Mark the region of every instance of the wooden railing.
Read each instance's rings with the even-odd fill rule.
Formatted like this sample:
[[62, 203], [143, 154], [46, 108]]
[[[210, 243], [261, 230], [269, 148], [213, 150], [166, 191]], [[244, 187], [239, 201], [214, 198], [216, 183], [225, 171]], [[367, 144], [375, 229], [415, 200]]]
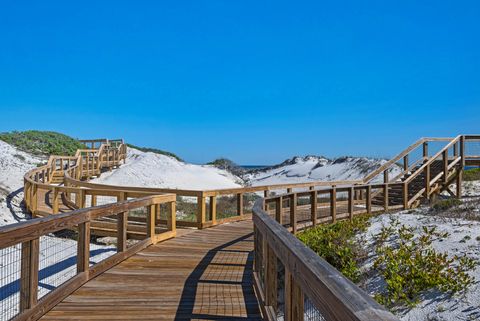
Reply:
[[[183, 218], [179, 218], [178, 225], [191, 227], [204, 228], [224, 223], [229, 221], [240, 220], [251, 214], [254, 200], [262, 196], [267, 197], [272, 194], [281, 194], [286, 192], [312, 190], [323, 190], [348, 186], [357, 186], [369, 184], [376, 193], [370, 197], [386, 197], [388, 202], [389, 191], [393, 192], [392, 187], [404, 182], [406, 176], [410, 175], [407, 184], [402, 185], [402, 189], [408, 193], [411, 180], [419, 175], [417, 169], [429, 160], [438, 159], [438, 154], [430, 157], [429, 150], [429, 143], [444, 143], [457, 151], [458, 157], [462, 157], [459, 138], [422, 138], [361, 180], [352, 180], [269, 185], [213, 190], [191, 190], [116, 186], [101, 184], [93, 184], [83, 180], [95, 175], [99, 175], [102, 168], [110, 168], [119, 164], [126, 156], [126, 145], [120, 140], [103, 140], [82, 141], [88, 145], [95, 146], [101, 142], [99, 149], [82, 151], [77, 152], [78, 161], [74, 165], [67, 168], [63, 180], [65, 186], [115, 192], [126, 191], [141, 192], [147, 195], [154, 195], [160, 193], [176, 193], [179, 206], [179, 211], [184, 213]], [[44, 177], [43, 172], [48, 168], [40, 168], [27, 175], [25, 187], [26, 193], [27, 207], [32, 210], [31, 201], [35, 196], [31, 191], [31, 181], [36, 181], [41, 188], [49, 189], [44, 184], [51, 181], [52, 173], [59, 173], [51, 169]], [[429, 189], [429, 193], [420, 193], [413, 199], [408, 200], [404, 207], [412, 206], [422, 197], [429, 197], [438, 191], [437, 187]], [[366, 192], [357, 191], [354, 196], [355, 200], [367, 199]], [[479, 140], [479, 136], [464, 136], [463, 141]], [[394, 177], [389, 177], [389, 172], [396, 168], [399, 174]], [[380, 189], [378, 184], [383, 181], [384, 185]], [[470, 158], [464, 157], [463, 163]], [[451, 164], [448, 170], [452, 170]], [[453, 166], [454, 170], [459, 167]], [[89, 156], [84, 155], [91, 152]], [[435, 182], [434, 178], [431, 183]]]
[[[309, 316], [309, 320], [335, 320], [350, 321], [397, 320], [397, 318], [376, 302], [366, 293], [347, 279], [343, 275], [315, 253], [304, 245], [281, 224], [283, 207], [282, 197], [278, 196], [264, 201], [258, 201], [253, 209], [254, 235], [254, 280], [257, 296], [262, 309], [263, 316], [267, 320], [303, 321], [305, 314]], [[277, 220], [273, 219], [263, 208], [271, 202], [276, 203]], [[287, 221], [296, 222], [295, 214], [297, 206], [295, 202], [290, 201], [290, 208]], [[298, 194], [292, 194], [287, 196], [294, 200]], [[292, 232], [296, 231], [296, 226], [294, 222]], [[280, 290], [284, 295], [279, 295]]]
[[[465, 144], [469, 142], [480, 142], [480, 136], [465, 136], [461, 135], [452, 139], [436, 153], [432, 156], [428, 156], [428, 140], [423, 139], [365, 178], [366, 182], [375, 176], [383, 173], [400, 159], [405, 159], [402, 177], [394, 181], [385, 180], [382, 184], [359, 184], [339, 187], [333, 186], [320, 190], [301, 191], [268, 197], [258, 201], [253, 210], [255, 259], [254, 264], [254, 277], [256, 290], [263, 314], [269, 320], [303, 321], [305, 315], [316, 320], [397, 320], [397, 318], [387, 311], [363, 291], [303, 244], [293, 235], [302, 229], [324, 223], [334, 223], [338, 220], [352, 218], [356, 215], [384, 212], [396, 208], [409, 208], [422, 196], [428, 199], [432, 195], [443, 190], [449, 191], [449, 185], [456, 180], [457, 191], [454, 196], [461, 196], [461, 173], [468, 159], [475, 159], [474, 155], [465, 156]], [[408, 163], [408, 154], [420, 146], [423, 150], [423, 158], [413, 164]], [[401, 189], [401, 205], [389, 206], [389, 193]], [[410, 194], [409, 184], [418, 182], [418, 177], [424, 177], [424, 186], [414, 195]], [[383, 204], [372, 205], [372, 198], [382, 195]], [[442, 167], [433, 177], [429, 171], [433, 165]], [[356, 195], [363, 195], [359, 199]]]
[[[99, 220], [104, 216], [117, 215], [115, 226], [120, 243], [131, 233], [138, 235], [139, 230], [131, 230], [125, 217], [117, 214], [125, 212], [124, 204], [137, 204], [132, 206], [151, 206], [133, 201], [124, 202], [128, 197], [137, 198], [165, 193], [170, 195], [152, 196], [140, 200], [150, 200], [159, 198], [171, 204], [170, 219], [160, 219], [157, 209], [144, 218], [135, 218], [145, 229], [144, 233], [150, 240], [141, 244], [151, 244], [152, 227], [162, 224], [169, 226], [169, 232], [173, 232], [176, 224], [204, 228], [245, 218], [252, 213], [255, 227], [255, 274], [257, 291], [264, 314], [274, 321], [281, 305], [276, 299], [275, 276], [281, 269], [273, 263], [277, 258], [285, 269], [285, 293], [284, 312], [288, 320], [300, 320], [306, 310], [311, 310], [328, 320], [394, 320], [392, 316], [322, 260], [315, 256], [290, 234], [287, 229], [294, 233], [305, 227], [351, 218], [355, 215], [415, 206], [422, 197], [427, 198], [447, 188], [454, 179], [461, 183], [461, 172], [465, 164], [478, 156], [465, 154], [465, 142], [480, 141], [480, 136], [469, 135], [452, 138], [423, 138], [361, 180], [270, 185], [213, 190], [187, 190], [104, 185], [87, 182], [90, 177], [100, 175], [101, 171], [121, 164], [126, 159], [126, 145], [121, 141], [94, 140], [83, 143], [96, 148], [77, 151], [75, 157], [52, 157], [46, 165], [30, 171], [25, 177], [25, 204], [34, 215], [49, 215], [40, 211], [39, 189], [50, 196], [54, 216], [45, 218], [48, 226], [58, 224], [63, 229], [88, 222], [73, 220], [78, 217], [88, 217], [89, 231], [97, 231], [112, 223]], [[24, 232], [10, 232], [4, 228], [0, 231], [0, 246], [9, 246], [3, 235], [21, 234], [19, 243], [25, 243], [25, 257], [31, 257], [29, 249], [36, 246]], [[89, 279], [87, 275], [98, 275], [89, 269], [90, 273], [72, 281], [72, 285], [62, 285], [59, 289], [67, 292]], [[26, 295], [22, 295], [23, 306], [33, 315], [48, 305], [37, 308]], [[445, 146], [432, 156], [428, 155], [429, 142], [445, 142]], [[193, 220], [175, 219], [184, 209], [185, 203], [189, 205]], [[110, 197], [112, 204], [86, 209], [81, 208], [97, 205], [98, 197]], [[412, 187], [421, 177], [425, 177], [424, 185], [415, 195], [411, 195]], [[58, 214], [60, 205], [69, 206], [73, 212], [66, 214]], [[388, 174], [392, 169], [401, 166], [400, 174], [391, 179]], [[402, 198], [400, 204], [392, 205], [390, 200], [393, 196]], [[412, 161], [412, 154], [421, 150], [422, 154], [419, 159]], [[69, 217], [73, 224], [61, 225], [64, 217]], [[434, 167], [438, 169], [434, 178], [429, 172]], [[57, 294], [48, 304], [52, 304], [59, 298]], [[378, 176], [383, 176], [383, 182], [378, 182]], [[459, 197], [461, 184], [457, 184]], [[59, 176], [62, 182], [54, 183]], [[36, 282], [34, 276], [28, 282]], [[84, 233], [81, 227], [77, 227], [79, 232]], [[36, 220], [24, 224], [35, 224]], [[20, 231], [31, 231], [31, 227]], [[35, 271], [35, 262], [31, 266]]]
[[[175, 204], [175, 195], [170, 194], [139, 198], [108, 205], [93, 207], [47, 217], [34, 219], [0, 228], [0, 250], [11, 248], [21, 244], [20, 267], [21, 271], [20, 284], [19, 314], [15, 320], [33, 320], [37, 319], [84, 283], [102, 273], [128, 257], [150, 245], [169, 238], [175, 237], [176, 233]], [[62, 281], [60, 286], [38, 300], [40, 253], [39, 249], [43, 237], [64, 230], [76, 230], [78, 235], [76, 239], [77, 252], [76, 259], [76, 275]], [[117, 219], [117, 253], [90, 267], [90, 238], [92, 221], [114, 215]], [[129, 246], [127, 242], [127, 225], [129, 211], [137, 210], [145, 207], [145, 237]], [[168, 222], [164, 228], [160, 229], [155, 220], [158, 209], [163, 203], [169, 208]], [[16, 262], [9, 262], [12, 257], [3, 258], [2, 267], [14, 270]], [[54, 251], [58, 249], [43, 246], [42, 257], [46, 255], [49, 250]]]

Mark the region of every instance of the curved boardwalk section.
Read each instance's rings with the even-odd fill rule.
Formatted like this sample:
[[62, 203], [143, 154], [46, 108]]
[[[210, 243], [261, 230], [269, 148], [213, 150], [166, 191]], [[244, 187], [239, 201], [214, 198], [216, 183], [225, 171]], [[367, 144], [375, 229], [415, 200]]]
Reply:
[[[444, 191], [456, 197], [461, 197], [462, 172], [465, 166], [480, 163], [480, 156], [470, 151], [470, 144], [480, 142], [480, 136], [460, 135], [454, 138], [422, 138], [359, 181], [314, 182], [213, 190], [185, 190], [101, 185], [90, 183], [89, 179], [120, 165], [126, 159], [126, 146], [122, 140], [98, 140], [82, 141], [88, 148], [77, 151], [75, 156], [51, 156], [47, 164], [25, 174], [25, 205], [35, 219], [0, 228], [0, 249], [5, 256], [3, 271], [9, 277], [0, 281], [0, 294], [9, 300], [0, 301], [0, 308], [7, 313], [0, 320], [63, 320], [261, 320], [278, 321], [343, 320], [361, 321], [397, 319], [292, 235], [302, 228], [352, 218], [356, 215], [416, 207], [422, 201], [427, 200]], [[101, 260], [95, 260], [97, 244], [92, 243], [92, 237], [107, 236], [115, 241], [108, 247], [109, 255]], [[55, 273], [49, 285], [45, 283], [44, 271], [70, 261], [68, 273]], [[55, 244], [62, 233], [69, 233], [60, 250]], [[429, 152], [429, 146], [438, 143], [440, 147]], [[400, 172], [394, 177], [390, 177], [393, 168]], [[454, 182], [457, 187], [455, 192], [449, 189]]]
[[79, 320], [214, 320], [261, 320], [258, 303], [254, 293], [252, 276], [253, 250], [252, 221], [248, 220], [219, 226], [209, 229], [192, 231], [182, 236], [148, 247], [87, 283], [70, 295], [43, 317], [44, 320], [74, 319]]

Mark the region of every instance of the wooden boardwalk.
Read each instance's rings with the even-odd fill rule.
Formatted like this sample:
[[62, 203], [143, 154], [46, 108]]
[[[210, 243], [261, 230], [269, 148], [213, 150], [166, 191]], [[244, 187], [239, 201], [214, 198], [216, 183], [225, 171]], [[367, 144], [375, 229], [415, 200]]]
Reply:
[[262, 320], [253, 286], [252, 266], [253, 262], [253, 247], [252, 222], [247, 220], [219, 226], [204, 230], [191, 230], [183, 235], [149, 247], [117, 265], [84, 285], [69, 296], [44, 316], [42, 320], [223, 320]]

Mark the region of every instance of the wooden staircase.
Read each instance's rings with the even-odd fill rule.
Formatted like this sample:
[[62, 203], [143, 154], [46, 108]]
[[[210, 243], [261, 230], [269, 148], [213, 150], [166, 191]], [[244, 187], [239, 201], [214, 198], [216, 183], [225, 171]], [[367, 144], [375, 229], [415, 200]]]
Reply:
[[[412, 181], [408, 186], [408, 198], [410, 199], [417, 195], [421, 190], [425, 188], [426, 180], [426, 172], [424, 171], [414, 177]], [[392, 206], [403, 205], [403, 192], [402, 186], [398, 185], [394, 185], [389, 187], [388, 194], [388, 205]], [[443, 161], [439, 160], [436, 160], [430, 164], [430, 177], [435, 177], [441, 173], [443, 169]], [[424, 160], [423, 162], [417, 165], [411, 170], [401, 176], [397, 181], [403, 182], [412, 176], [416, 172], [420, 169], [420, 167], [428, 160]], [[372, 200], [372, 205], [383, 206], [385, 198], [384, 196], [385, 192], [381, 190]]]

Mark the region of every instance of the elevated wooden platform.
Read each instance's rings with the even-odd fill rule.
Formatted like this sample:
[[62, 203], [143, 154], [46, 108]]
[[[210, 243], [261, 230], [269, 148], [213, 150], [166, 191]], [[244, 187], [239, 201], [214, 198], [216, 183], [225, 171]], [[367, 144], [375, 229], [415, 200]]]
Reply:
[[41, 320], [261, 320], [258, 302], [253, 289], [252, 271], [253, 257], [253, 223], [249, 220], [222, 225], [204, 230], [192, 230], [182, 236], [148, 247], [82, 286], [45, 315]]

